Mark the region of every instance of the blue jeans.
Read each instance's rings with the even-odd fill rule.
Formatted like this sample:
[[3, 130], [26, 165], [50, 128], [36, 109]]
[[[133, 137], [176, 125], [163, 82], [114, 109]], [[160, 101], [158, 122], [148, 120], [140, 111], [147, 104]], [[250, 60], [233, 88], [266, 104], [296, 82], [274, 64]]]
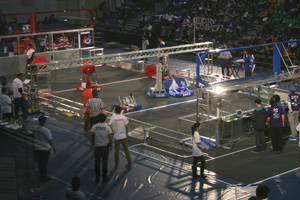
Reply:
[[256, 130], [254, 131], [256, 142], [256, 151], [264, 151], [266, 149], [265, 134], [264, 135], [265, 130], [264, 129], [262, 130]]

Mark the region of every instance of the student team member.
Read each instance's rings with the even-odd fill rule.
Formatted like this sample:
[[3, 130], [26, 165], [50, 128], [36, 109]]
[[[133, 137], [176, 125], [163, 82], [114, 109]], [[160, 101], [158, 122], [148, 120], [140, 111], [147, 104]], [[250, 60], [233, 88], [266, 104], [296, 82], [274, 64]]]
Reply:
[[108, 160], [109, 150], [111, 150], [112, 140], [112, 131], [110, 127], [105, 123], [107, 118], [105, 114], [102, 113], [97, 116], [99, 122], [92, 126], [89, 135], [89, 140], [91, 144], [92, 148], [94, 152], [95, 166], [95, 170], [96, 178], [95, 180], [98, 184], [100, 180], [100, 163], [102, 159], [102, 174], [103, 182], [107, 182], [109, 181], [109, 177], [107, 176], [108, 168]]
[[263, 151], [265, 151], [266, 147], [265, 136], [264, 131], [265, 133], [266, 117], [266, 109], [261, 105], [261, 101], [260, 99], [256, 99], [255, 102], [257, 108], [254, 110], [252, 120], [253, 118], [253, 126], [255, 135], [256, 143], [256, 149], [251, 152], [256, 153]]
[[267, 114], [267, 125], [270, 125], [270, 130], [271, 138], [273, 149], [273, 151], [275, 151], [279, 154], [283, 153], [282, 152], [283, 147], [282, 146], [282, 129], [285, 125], [284, 120], [285, 122], [284, 114], [283, 110], [281, 106], [277, 105], [276, 99], [273, 96], [270, 100], [271, 107], [268, 109]]
[[23, 78], [23, 74], [22, 73], [18, 73], [20, 74], [17, 74], [17, 79], [16, 77], [13, 81], [13, 89], [14, 105], [15, 103], [14, 108], [15, 120], [18, 120], [19, 116], [19, 109], [20, 107], [23, 113], [23, 115], [22, 116], [24, 120], [26, 120], [28, 116], [27, 100], [24, 93], [22, 78]]
[[128, 138], [128, 125], [129, 121], [128, 120], [125, 116], [121, 114], [121, 110], [122, 110], [120, 106], [116, 106], [115, 109], [116, 114], [113, 115], [110, 120], [108, 124], [112, 127], [114, 131], [115, 147], [115, 166], [118, 167], [119, 163], [119, 151], [120, 143], [122, 143], [123, 147], [127, 160], [127, 165], [125, 166], [131, 166], [132, 164], [132, 162], [129, 150], [128, 149], [127, 136]]
[[255, 60], [251, 53], [247, 52], [247, 57], [239, 60], [234, 61], [234, 63], [240, 62], [244, 62], [245, 64], [243, 68], [245, 71], [245, 77], [253, 76], [251, 75], [253, 74], [255, 67]]
[[291, 137], [289, 137], [289, 140], [296, 140], [297, 138], [297, 133], [296, 128], [299, 122], [298, 121], [299, 112], [300, 106], [300, 98], [299, 94], [295, 93], [295, 88], [296, 87], [292, 86], [290, 88], [290, 93], [288, 96], [288, 106], [289, 110], [288, 115], [288, 120], [290, 125], [291, 133]]
[[54, 153], [56, 153], [56, 150], [53, 144], [52, 139], [52, 135], [51, 131], [47, 128], [45, 126], [47, 117], [43, 116], [38, 117], [39, 125], [34, 127], [33, 131], [34, 137], [34, 142], [35, 148], [34, 153], [39, 165], [40, 180], [43, 182], [48, 181], [52, 179], [50, 176], [47, 176], [47, 166], [50, 154], [52, 148]]
[[[196, 123], [190, 128], [192, 129], [193, 141], [193, 150], [192, 154], [193, 158], [193, 164], [192, 168], [193, 174], [193, 178], [198, 178], [205, 179], [207, 176], [204, 175], [205, 161], [202, 151], [207, 149], [201, 146], [201, 144], [199, 132], [201, 130], [201, 126], [200, 123]], [[197, 164], [199, 161], [199, 160], [201, 161], [200, 174], [199, 176], [197, 173]]]

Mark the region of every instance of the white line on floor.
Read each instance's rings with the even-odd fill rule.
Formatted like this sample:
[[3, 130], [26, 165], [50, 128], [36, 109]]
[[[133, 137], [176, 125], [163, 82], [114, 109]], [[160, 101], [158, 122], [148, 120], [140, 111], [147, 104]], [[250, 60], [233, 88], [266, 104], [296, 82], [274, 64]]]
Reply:
[[282, 175], [287, 174], [294, 171], [299, 170], [299, 167], [295, 168], [291, 170], [278, 174], [268, 178], [264, 179], [248, 185], [247, 186], [255, 185], [263, 182], [274, 178], [277, 177], [281, 176]]
[[191, 99], [193, 100], [189, 100], [181, 102], [170, 104], [162, 106], [155, 107], [146, 109], [133, 112], [128, 113], [124, 114], [127, 115], [125, 116], [134, 114], [138, 113], [142, 113], [143, 112], [155, 110], [168, 107], [179, 105], [189, 103], [194, 102], [198, 99]]
[[[140, 77], [138, 78], [128, 79], [126, 80], [111, 82], [100, 84], [99, 85], [99, 86], [103, 86], [115, 84], [127, 82], [138, 80], [149, 78], [150, 77]], [[76, 88], [73, 88], [64, 90], [56, 91], [55, 90], [54, 94], [65, 92], [76, 90]]]
[[[248, 150], [252, 148], [254, 148], [257, 146], [251, 146], [249, 147], [235, 151], [230, 153], [215, 157], [211, 157], [213, 158], [207, 160], [206, 162], [213, 160], [214, 160], [224, 157], [238, 153], [243, 151]], [[287, 136], [283, 137], [284, 138], [282, 139], [287, 138], [291, 136]], [[266, 143], [266, 144], [271, 143], [271, 141], [267, 142]]]

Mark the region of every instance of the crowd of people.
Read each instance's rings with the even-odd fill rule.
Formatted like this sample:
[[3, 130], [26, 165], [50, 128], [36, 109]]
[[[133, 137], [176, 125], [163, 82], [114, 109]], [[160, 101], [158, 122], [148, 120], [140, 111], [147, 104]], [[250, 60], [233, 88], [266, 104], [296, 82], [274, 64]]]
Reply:
[[[147, 36], [148, 40], [156, 39], [160, 37], [165, 41], [167, 45], [174, 45], [198, 42], [213, 41], [217, 44], [227, 43], [231, 40], [238, 40], [238, 46], [246, 46], [267, 43], [290, 40], [294, 40], [299, 37], [300, 21], [299, 8], [300, 10], [300, 3], [294, 1], [280, 0], [276, 1], [272, 0], [257, 0], [253, 1], [247, 0], [238, 2], [234, 1], [217, 0], [211, 1], [204, 0], [202, 1], [191, 0], [177, 1], [163, 1], [150, 0], [141, 2], [131, 1], [120, 7], [118, 11], [119, 26], [121, 31], [123, 31], [127, 18], [136, 17], [138, 13], [130, 14], [132, 10], [139, 8], [146, 10], [157, 11], [150, 18], [143, 14], [139, 19], [139, 24], [136, 29], [129, 32]], [[299, 49], [297, 43], [291, 43], [290, 45], [286, 45], [288, 50], [288, 54], [295, 57], [299, 54]], [[249, 38], [243, 38], [247, 32], [258, 29], [256, 35]], [[271, 46], [259, 50], [267, 54], [272, 52]], [[262, 25], [262, 28], [254, 28], [254, 23]], [[155, 8], [160, 7], [158, 11]]]
[[[73, 37], [73, 33], [68, 33], [66, 36], [63, 32], [62, 34], [55, 34], [53, 40], [53, 46], [52, 43], [48, 37], [44, 35], [40, 35], [32, 37], [27, 36], [25, 37], [20, 37], [20, 39], [14, 38], [16, 39], [10, 38], [2, 39], [0, 42], [0, 57], [19, 55], [27, 55], [29, 50], [32, 48], [36, 53], [40, 52], [51, 51], [56, 51], [60, 50], [73, 49], [74, 42]], [[91, 42], [86, 42], [87, 40], [85, 37], [83, 40], [83, 45], [87, 44]]]

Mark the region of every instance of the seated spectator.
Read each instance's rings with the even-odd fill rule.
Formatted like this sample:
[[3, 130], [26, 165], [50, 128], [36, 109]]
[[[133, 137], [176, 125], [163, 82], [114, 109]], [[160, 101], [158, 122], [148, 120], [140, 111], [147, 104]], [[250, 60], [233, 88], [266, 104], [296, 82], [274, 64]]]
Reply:
[[86, 200], [86, 197], [84, 193], [79, 190], [80, 184], [80, 178], [78, 176], [74, 176], [72, 179], [72, 189], [70, 188], [67, 189], [65, 193], [67, 200]]
[[[290, 42], [292, 43], [288, 43], [289, 47], [290, 47], [291, 53], [293, 57], [296, 57], [297, 50], [298, 46], [297, 42]], [[293, 35], [290, 40], [291, 41], [297, 40], [296, 39]]]
[[2, 40], [2, 42], [0, 44], [0, 54], [1, 58], [3, 56], [8, 56], [9, 54], [9, 44], [7, 44], [6, 40]]

